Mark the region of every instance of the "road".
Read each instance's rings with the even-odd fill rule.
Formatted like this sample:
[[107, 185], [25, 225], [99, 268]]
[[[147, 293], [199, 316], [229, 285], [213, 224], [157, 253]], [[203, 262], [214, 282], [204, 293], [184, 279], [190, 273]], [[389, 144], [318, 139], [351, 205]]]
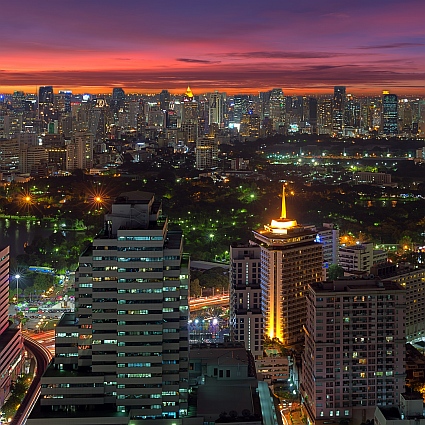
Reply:
[[36, 361], [36, 368], [33, 380], [23, 400], [10, 424], [11, 425], [20, 425], [24, 424], [35, 404], [39, 396], [41, 389], [41, 378], [48, 366], [48, 365], [52, 358], [52, 354], [40, 344], [27, 336], [24, 335], [24, 345], [26, 350], [32, 353]]
[[193, 311], [200, 310], [209, 306], [212, 306], [229, 305], [229, 295], [227, 294], [223, 294], [225, 295], [220, 294], [215, 296], [198, 298], [191, 298], [189, 301], [190, 311], [192, 312]]

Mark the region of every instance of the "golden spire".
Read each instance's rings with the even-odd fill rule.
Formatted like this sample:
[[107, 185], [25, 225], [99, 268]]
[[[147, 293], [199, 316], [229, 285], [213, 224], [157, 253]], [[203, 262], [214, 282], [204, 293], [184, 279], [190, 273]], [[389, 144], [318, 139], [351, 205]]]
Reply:
[[285, 188], [285, 184], [283, 184], [282, 195], [282, 202], [281, 217], [279, 218], [283, 219], [286, 219], [286, 205]]
[[193, 98], [194, 96], [191, 90], [189, 85], [188, 85], [185, 95], [188, 98]]

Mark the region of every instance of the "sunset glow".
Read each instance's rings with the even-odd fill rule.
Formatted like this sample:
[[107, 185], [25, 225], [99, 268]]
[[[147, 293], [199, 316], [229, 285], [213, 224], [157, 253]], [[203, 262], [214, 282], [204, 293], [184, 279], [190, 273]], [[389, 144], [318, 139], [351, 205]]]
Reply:
[[49, 0], [38, 2], [24, 1], [2, 4], [2, 23], [0, 30], [2, 64], [0, 74], [0, 92], [9, 93], [19, 89], [35, 93], [39, 85], [53, 85], [55, 90], [70, 89], [76, 92], [110, 92], [113, 87], [122, 87], [128, 92], [157, 92], [163, 89], [181, 93], [189, 83], [196, 93], [215, 90], [253, 93], [281, 86], [286, 93], [329, 93], [334, 85], [344, 85], [356, 94], [379, 93], [385, 88], [404, 94], [424, 92], [425, 70], [424, 26], [422, 22], [425, 5], [422, 0], [383, 0], [348, 2], [302, 0], [295, 2], [268, 0], [264, 2], [218, 0], [214, 2], [175, 1], [165, 0], [160, 5], [132, 0], [119, 3], [112, 1], [90, 1], [56, 2]]

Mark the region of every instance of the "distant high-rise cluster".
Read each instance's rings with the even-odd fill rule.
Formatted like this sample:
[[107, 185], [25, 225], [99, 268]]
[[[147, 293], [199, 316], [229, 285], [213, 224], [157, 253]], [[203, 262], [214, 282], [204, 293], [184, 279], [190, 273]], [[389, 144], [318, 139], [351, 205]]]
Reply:
[[[213, 139], [215, 144], [236, 140], [244, 141], [281, 134], [325, 134], [334, 137], [423, 137], [425, 133], [425, 100], [414, 97], [403, 98], [387, 91], [380, 96], [355, 96], [349, 93], [345, 86], [335, 86], [333, 94], [316, 96], [286, 96], [280, 87], [254, 95], [240, 94], [231, 95], [217, 91], [195, 95], [189, 86], [182, 95], [173, 95], [167, 89], [153, 95], [129, 94], [119, 87], [113, 87], [111, 95], [75, 94], [68, 90], [60, 90], [57, 94], [52, 86], [41, 86], [36, 94], [26, 94], [20, 90], [2, 97], [0, 103], [0, 142], [3, 153], [0, 157], [0, 169], [39, 176], [71, 172], [76, 168], [91, 169], [127, 161], [138, 162], [146, 160], [151, 155], [146, 149], [146, 143], [153, 144], [161, 149], [171, 149], [178, 154], [192, 150], [200, 150], [196, 165], [198, 169], [220, 166], [219, 158], [206, 159], [203, 153], [203, 142], [197, 146], [198, 140]], [[129, 154], [125, 155], [113, 145], [118, 141], [125, 141]]]

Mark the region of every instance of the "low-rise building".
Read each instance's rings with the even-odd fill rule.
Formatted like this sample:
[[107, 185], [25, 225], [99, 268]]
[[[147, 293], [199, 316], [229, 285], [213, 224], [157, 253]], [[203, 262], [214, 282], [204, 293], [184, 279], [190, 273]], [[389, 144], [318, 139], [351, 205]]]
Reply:
[[423, 411], [423, 396], [419, 393], [405, 393], [400, 395], [400, 406], [377, 406], [375, 410], [374, 421], [374, 425], [425, 425], [425, 417]]

